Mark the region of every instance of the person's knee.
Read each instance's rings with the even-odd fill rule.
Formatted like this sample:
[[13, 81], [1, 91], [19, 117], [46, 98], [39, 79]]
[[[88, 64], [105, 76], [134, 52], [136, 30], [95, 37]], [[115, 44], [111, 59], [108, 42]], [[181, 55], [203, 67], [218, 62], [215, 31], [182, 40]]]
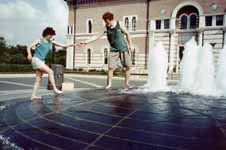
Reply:
[[54, 73], [52, 69], [51, 69], [48, 71], [49, 75], [53, 75], [53, 73]]

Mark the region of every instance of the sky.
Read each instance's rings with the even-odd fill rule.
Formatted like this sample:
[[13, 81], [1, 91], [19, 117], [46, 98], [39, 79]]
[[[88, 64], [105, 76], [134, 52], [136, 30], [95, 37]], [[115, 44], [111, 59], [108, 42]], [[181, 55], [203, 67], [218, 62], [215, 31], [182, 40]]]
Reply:
[[32, 43], [35, 39], [41, 38], [42, 30], [48, 26], [53, 27], [56, 31], [56, 35], [55, 39], [62, 43], [66, 43], [66, 35], [68, 19], [68, 8], [66, 2], [63, 0], [0, 0], [0, 36], [3, 36], [6, 40], [8, 44], [14, 45], [18, 44], [23, 45], [28, 45]]

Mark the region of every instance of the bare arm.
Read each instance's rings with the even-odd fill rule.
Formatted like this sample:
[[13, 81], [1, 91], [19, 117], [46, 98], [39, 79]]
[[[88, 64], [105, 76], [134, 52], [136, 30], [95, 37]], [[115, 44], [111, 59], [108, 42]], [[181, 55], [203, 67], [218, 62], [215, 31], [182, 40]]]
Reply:
[[122, 32], [126, 35], [126, 39], [128, 43], [129, 49], [132, 49], [132, 42], [131, 37], [128, 30], [126, 28], [122, 22], [119, 22]]
[[35, 41], [28, 47], [27, 48], [27, 55], [28, 53], [27, 58], [30, 62], [32, 58], [31, 49], [37, 46], [40, 41], [40, 39], [39, 39]]
[[82, 44], [88, 44], [94, 42], [98, 40], [103, 36], [106, 34], [104, 33], [99, 34], [98, 36], [92, 37], [92, 38], [81, 43]]
[[54, 40], [53, 39], [52, 43], [57, 46], [60, 47], [64, 48], [76, 46], [76, 44], [70, 44], [68, 45], [62, 44]]

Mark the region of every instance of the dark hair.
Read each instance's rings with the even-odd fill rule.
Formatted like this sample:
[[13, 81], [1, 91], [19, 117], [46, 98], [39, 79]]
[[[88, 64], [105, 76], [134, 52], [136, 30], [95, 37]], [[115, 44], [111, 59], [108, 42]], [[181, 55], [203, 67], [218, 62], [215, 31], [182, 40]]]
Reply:
[[114, 14], [110, 12], [107, 12], [103, 14], [103, 20], [113, 20], [114, 18]]
[[56, 33], [54, 29], [50, 27], [48, 27], [44, 29], [42, 33], [43, 38], [44, 37], [48, 35], [56, 35]]

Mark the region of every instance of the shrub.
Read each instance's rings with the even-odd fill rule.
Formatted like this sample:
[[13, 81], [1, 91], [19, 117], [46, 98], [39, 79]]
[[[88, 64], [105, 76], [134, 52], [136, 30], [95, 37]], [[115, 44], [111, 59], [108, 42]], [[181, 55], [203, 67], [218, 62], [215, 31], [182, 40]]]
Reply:
[[90, 69], [89, 72], [99, 72], [95, 69]]
[[31, 64], [0, 64], [0, 72], [32, 72], [33, 69], [32, 68]]

